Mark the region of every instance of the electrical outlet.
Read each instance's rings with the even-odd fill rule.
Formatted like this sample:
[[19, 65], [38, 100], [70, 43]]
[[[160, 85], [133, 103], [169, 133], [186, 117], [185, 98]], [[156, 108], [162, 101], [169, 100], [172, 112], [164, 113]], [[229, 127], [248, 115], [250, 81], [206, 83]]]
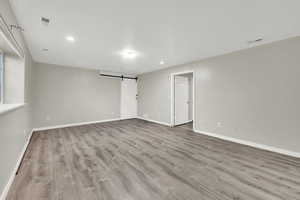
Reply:
[[218, 122], [217, 125], [217, 127], [222, 127], [222, 123], [220, 122]]

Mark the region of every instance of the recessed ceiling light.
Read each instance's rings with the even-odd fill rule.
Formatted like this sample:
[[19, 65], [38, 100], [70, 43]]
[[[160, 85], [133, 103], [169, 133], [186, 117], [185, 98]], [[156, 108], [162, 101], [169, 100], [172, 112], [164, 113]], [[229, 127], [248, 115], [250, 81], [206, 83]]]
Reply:
[[75, 42], [75, 38], [72, 36], [66, 36], [65, 39], [69, 42]]
[[120, 52], [120, 55], [125, 59], [132, 59], [136, 58], [139, 54], [137, 51], [130, 49], [124, 49], [124, 50]]
[[164, 65], [166, 63], [163, 61], [164, 60], [160, 61], [160, 65]]

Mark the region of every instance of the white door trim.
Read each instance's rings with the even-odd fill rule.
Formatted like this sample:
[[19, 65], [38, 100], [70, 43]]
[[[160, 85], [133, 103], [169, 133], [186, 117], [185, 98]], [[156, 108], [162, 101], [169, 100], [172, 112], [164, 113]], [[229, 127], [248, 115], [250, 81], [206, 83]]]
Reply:
[[191, 73], [193, 74], [193, 108], [193, 122], [194, 120], [193, 126], [193, 130], [195, 130], [196, 113], [195, 110], [195, 76], [194, 70], [186, 70], [188, 71], [184, 71], [173, 73], [170, 74], [171, 93], [171, 103], [170, 101], [171, 107], [171, 118], [170, 122], [171, 127], [173, 127], [175, 123], [174, 121], [175, 119], [174, 115], [175, 113], [175, 99], [174, 101], [175, 95], [174, 90], [175, 76], [178, 75], [186, 74]]

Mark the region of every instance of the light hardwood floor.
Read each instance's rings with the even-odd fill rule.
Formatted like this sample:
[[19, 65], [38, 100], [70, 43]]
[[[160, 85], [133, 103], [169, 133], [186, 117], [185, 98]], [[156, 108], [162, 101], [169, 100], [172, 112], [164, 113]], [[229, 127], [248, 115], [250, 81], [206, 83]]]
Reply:
[[186, 123], [182, 125], [176, 126], [179, 128], [187, 129], [188, 130], [192, 131], [193, 129], [193, 122], [190, 122]]
[[260, 150], [202, 135], [180, 127], [172, 128], [140, 120], [127, 120], [37, 132], [33, 136], [19, 173], [16, 177], [9, 193], [8, 200], [97, 200], [200, 200], [300, 200], [300, 159]]

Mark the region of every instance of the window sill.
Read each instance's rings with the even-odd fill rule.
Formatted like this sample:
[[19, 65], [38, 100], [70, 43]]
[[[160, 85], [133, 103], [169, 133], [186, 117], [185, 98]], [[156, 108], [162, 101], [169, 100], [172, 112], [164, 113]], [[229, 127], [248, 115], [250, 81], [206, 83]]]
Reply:
[[5, 113], [10, 112], [19, 108], [23, 107], [25, 105], [24, 103], [20, 103], [18, 104], [0, 104], [0, 115]]

